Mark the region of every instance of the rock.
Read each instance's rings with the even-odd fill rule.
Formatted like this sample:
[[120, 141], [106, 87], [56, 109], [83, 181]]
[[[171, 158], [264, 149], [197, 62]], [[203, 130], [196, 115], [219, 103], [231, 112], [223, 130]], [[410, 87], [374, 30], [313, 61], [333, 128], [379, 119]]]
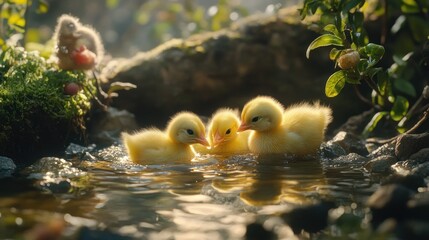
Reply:
[[319, 231], [327, 227], [328, 223], [328, 214], [329, 210], [335, 207], [335, 203], [325, 201], [320, 203], [312, 205], [299, 207], [293, 209], [288, 212], [282, 214], [281, 217], [292, 229], [295, 234], [299, 233], [303, 230], [310, 233], [314, 233]]
[[409, 159], [417, 162], [420, 163], [428, 162], [429, 160], [429, 148], [424, 148], [415, 153], [410, 156]]
[[346, 152], [339, 144], [329, 141], [326, 143], [322, 143], [321, 147], [320, 148], [320, 154], [323, 159], [331, 159], [348, 154]]
[[335, 130], [338, 132], [343, 131], [351, 133], [357, 135], [361, 134], [368, 122], [370, 121], [374, 114], [374, 110], [371, 109], [360, 114], [353, 116], [350, 117], [344, 124], [340, 126], [338, 130]]
[[371, 152], [368, 156], [368, 157], [372, 159], [380, 156], [387, 155], [395, 156], [395, 145], [392, 143], [387, 143], [379, 147], [375, 150]]
[[134, 238], [119, 235], [108, 230], [97, 230], [91, 229], [87, 227], [82, 227], [79, 231], [77, 238], [77, 240], [93, 240], [100, 239], [119, 240], [130, 240]]
[[87, 147], [82, 146], [74, 143], [72, 143], [66, 148], [65, 153], [68, 158], [77, 157], [81, 158], [83, 156], [87, 153], [94, 150], [96, 146], [95, 144], [92, 144]]
[[344, 131], [339, 131], [336, 135], [330, 142], [339, 144], [347, 153], [356, 153], [364, 156], [368, 155], [368, 152], [362, 140], [355, 135]]
[[408, 209], [407, 214], [407, 218], [414, 219], [429, 221], [429, 192], [421, 192], [423, 193], [418, 193], [413, 196], [412, 199], [409, 200], [407, 204]]
[[411, 174], [414, 174], [423, 177], [428, 177], [429, 175], [429, 162], [425, 162], [425, 163], [420, 164], [416, 167], [411, 170]]
[[260, 223], [251, 223], [246, 226], [246, 230], [245, 237], [246, 240], [256, 240], [263, 239], [272, 240], [276, 239], [276, 237], [274, 233], [265, 229]]
[[360, 155], [356, 153], [350, 153], [347, 155], [339, 156], [339, 157], [332, 159], [326, 159], [325, 163], [332, 165], [347, 166], [351, 167], [355, 167], [360, 168], [364, 163], [368, 162], [369, 159]]
[[121, 132], [126, 131], [131, 131], [136, 130], [139, 128], [137, 123], [133, 114], [125, 110], [119, 110], [113, 107], [109, 107], [106, 112], [99, 113], [92, 122], [93, 123], [90, 127], [90, 136], [91, 140], [97, 144], [104, 146], [108, 146], [118, 142]]
[[423, 177], [416, 175], [400, 175], [394, 174], [389, 176], [381, 182], [381, 185], [396, 184], [403, 186], [415, 192], [417, 192], [419, 187], [426, 187], [426, 185]]
[[412, 154], [416, 153], [422, 149], [429, 146], [429, 133], [423, 133], [421, 134], [404, 134], [398, 137], [395, 148], [395, 154], [399, 160], [405, 160], [409, 158]]
[[381, 186], [376, 192], [371, 195], [367, 202], [368, 207], [372, 210], [372, 224], [375, 229], [385, 220], [389, 218], [393, 218], [397, 220], [401, 220], [404, 218], [408, 200], [409, 200], [414, 192], [407, 188], [400, 185], [394, 184], [389, 185]]
[[16, 166], [12, 159], [6, 157], [0, 156], [0, 179], [2, 178], [9, 177], [13, 174], [16, 168]]
[[386, 173], [390, 171], [391, 167], [391, 165], [395, 164], [397, 161], [396, 157], [395, 157], [388, 155], [383, 155], [371, 160], [364, 165], [364, 167], [368, 172], [373, 173]]

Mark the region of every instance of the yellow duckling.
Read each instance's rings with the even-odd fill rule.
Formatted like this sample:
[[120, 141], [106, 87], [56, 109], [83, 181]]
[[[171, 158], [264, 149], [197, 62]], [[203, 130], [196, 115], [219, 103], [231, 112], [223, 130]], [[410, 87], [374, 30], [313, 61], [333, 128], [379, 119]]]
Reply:
[[126, 133], [122, 133], [123, 141], [130, 159], [135, 163], [142, 164], [161, 163], [183, 161], [189, 161], [196, 155], [190, 146], [190, 145], [196, 143], [208, 146], [209, 144], [205, 137], [205, 127], [200, 118], [195, 114], [188, 112], [180, 112], [173, 117], [168, 124], [165, 132], [158, 129], [146, 129], [131, 135]]
[[247, 142], [250, 131], [239, 133], [237, 132], [240, 122], [238, 110], [234, 110], [226, 108], [223, 108], [216, 111], [213, 115], [208, 125], [208, 138], [210, 143], [211, 149], [204, 148], [198, 145], [193, 146], [196, 151], [201, 153], [210, 154], [222, 155], [241, 154], [249, 152], [248, 144]]
[[299, 155], [313, 154], [317, 151], [324, 138], [325, 130], [327, 126], [332, 120], [332, 111], [329, 107], [323, 106], [317, 103], [313, 104], [303, 103], [291, 106], [285, 110], [281, 104], [276, 100], [267, 96], [259, 96], [250, 101], [244, 106], [241, 116], [241, 124], [238, 131], [243, 131], [249, 129], [255, 130], [249, 137], [249, 148], [251, 152], [258, 153], [289, 153]]

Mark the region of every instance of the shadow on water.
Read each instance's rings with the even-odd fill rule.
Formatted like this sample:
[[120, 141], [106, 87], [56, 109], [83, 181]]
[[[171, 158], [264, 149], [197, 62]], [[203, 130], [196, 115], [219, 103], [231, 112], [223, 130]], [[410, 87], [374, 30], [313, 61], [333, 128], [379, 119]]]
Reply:
[[[73, 160], [74, 166], [87, 174], [89, 178], [85, 192], [80, 194], [60, 193], [52, 194], [36, 189], [26, 190], [0, 198], [0, 209], [3, 221], [8, 215], [15, 216], [26, 211], [41, 212], [68, 216], [66, 221], [72, 230], [82, 226], [107, 228], [118, 234], [138, 239], [169, 239], [173, 238], [194, 239], [238, 239], [243, 238], [247, 224], [259, 219], [264, 219], [273, 215], [277, 215], [294, 206], [312, 203], [324, 199], [331, 199], [342, 205], [354, 203], [360, 206], [374, 189], [374, 185], [359, 167], [334, 165], [322, 159], [315, 158], [299, 159], [282, 155], [266, 155], [262, 156], [242, 155], [225, 158], [213, 156], [200, 156], [188, 164], [168, 165], [151, 165], [145, 166], [132, 164], [127, 158], [121, 146], [113, 146], [92, 154], [96, 157], [89, 160]], [[70, 216], [78, 218], [83, 221], [70, 221]], [[32, 222], [44, 222], [44, 219], [33, 219]], [[6, 223], [0, 223], [0, 227]]]

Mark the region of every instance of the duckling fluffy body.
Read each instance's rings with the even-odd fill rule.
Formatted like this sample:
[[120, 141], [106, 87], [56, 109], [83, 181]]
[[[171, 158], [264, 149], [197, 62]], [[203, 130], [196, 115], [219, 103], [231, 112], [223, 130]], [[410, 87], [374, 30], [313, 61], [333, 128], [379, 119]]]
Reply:
[[194, 146], [197, 152], [209, 154], [224, 155], [249, 153], [248, 142], [248, 137], [251, 131], [238, 133], [237, 131], [240, 124], [239, 116], [238, 110], [236, 110], [225, 108], [223, 108], [216, 111], [213, 115], [208, 125], [208, 139], [211, 147], [210, 149], [202, 148], [201, 146], [197, 145]]
[[168, 124], [166, 129], [164, 132], [158, 129], [144, 129], [132, 135], [125, 133], [122, 134], [123, 141], [128, 154], [130, 158], [134, 163], [143, 164], [159, 163], [183, 161], [189, 161], [196, 155], [190, 146], [192, 144], [199, 143], [205, 145], [209, 145], [209, 144], [204, 135], [205, 131], [204, 125], [198, 116], [189, 112], [182, 112], [175, 115]]
[[325, 130], [332, 118], [332, 112], [330, 108], [316, 104], [303, 103], [291, 106], [284, 110], [283, 106], [276, 100], [270, 97], [264, 96], [260, 96], [248, 102], [244, 107], [241, 116], [241, 123], [239, 131], [250, 129], [255, 131], [249, 135], [249, 148], [251, 152], [258, 153], [289, 153], [299, 155], [303, 155], [315, 153], [318, 149], [324, 138]]

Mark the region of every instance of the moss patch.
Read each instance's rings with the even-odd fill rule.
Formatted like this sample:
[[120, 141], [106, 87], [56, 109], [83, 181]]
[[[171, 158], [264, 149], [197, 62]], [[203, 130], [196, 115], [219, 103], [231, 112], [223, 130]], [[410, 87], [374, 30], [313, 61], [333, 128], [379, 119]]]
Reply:
[[[47, 62], [44, 58], [40, 57], [37, 52], [27, 52], [21, 48], [9, 48], [0, 53], [0, 155], [11, 157], [17, 162], [38, 157], [45, 153], [54, 152], [60, 149], [70, 141], [83, 137], [84, 125], [84, 118], [90, 109], [92, 97], [95, 92], [95, 82], [87, 77], [85, 73], [80, 71], [66, 71], [58, 69], [55, 64]], [[64, 86], [72, 82], [77, 83], [82, 89], [75, 95], [71, 96], [64, 93]]]

